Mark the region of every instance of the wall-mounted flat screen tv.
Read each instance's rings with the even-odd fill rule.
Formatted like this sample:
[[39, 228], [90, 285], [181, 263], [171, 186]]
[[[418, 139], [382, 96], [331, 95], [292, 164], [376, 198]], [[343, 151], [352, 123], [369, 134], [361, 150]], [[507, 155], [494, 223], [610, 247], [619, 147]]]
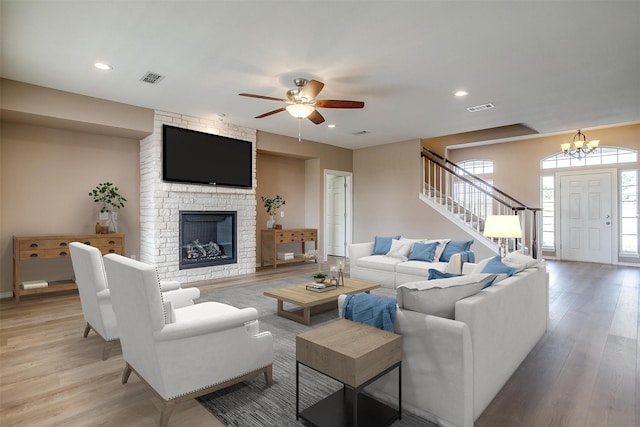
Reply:
[[252, 174], [253, 170], [252, 162], [253, 156], [251, 142], [221, 136], [167, 125], [163, 125], [163, 181], [175, 182], [205, 184], [230, 187], [252, 188], [253, 180]]

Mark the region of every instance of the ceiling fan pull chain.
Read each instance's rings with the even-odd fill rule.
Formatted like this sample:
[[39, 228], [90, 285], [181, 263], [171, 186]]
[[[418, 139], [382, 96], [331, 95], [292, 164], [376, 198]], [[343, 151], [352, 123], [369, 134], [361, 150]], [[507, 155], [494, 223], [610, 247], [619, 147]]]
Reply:
[[302, 119], [298, 119], [299, 130], [298, 135], [298, 139], [300, 143], [301, 141], [301, 125]]

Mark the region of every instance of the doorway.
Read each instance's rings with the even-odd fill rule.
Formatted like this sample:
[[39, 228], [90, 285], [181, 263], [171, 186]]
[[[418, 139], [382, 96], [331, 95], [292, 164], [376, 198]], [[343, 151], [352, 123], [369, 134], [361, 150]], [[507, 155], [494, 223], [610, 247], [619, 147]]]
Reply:
[[613, 219], [617, 217], [615, 210], [616, 203], [615, 198], [615, 173], [609, 170], [589, 173], [567, 174], [560, 174], [560, 191], [559, 210], [561, 231], [560, 236], [560, 253], [563, 260], [611, 264], [615, 245], [615, 225]]
[[325, 234], [325, 245], [327, 256], [347, 257], [347, 247], [351, 243], [352, 227], [352, 174], [348, 172], [325, 170]]

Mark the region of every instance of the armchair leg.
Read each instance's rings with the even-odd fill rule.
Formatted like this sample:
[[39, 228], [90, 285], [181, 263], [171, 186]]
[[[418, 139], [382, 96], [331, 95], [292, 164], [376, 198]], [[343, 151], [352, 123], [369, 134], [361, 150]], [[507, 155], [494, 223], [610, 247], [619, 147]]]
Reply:
[[265, 368], [265, 370], [264, 374], [267, 385], [272, 385], [273, 381], [272, 376], [272, 365], [269, 365], [269, 366]]
[[106, 341], [103, 349], [102, 360], [107, 360], [108, 357], [110, 352], [111, 348], [114, 347], [117, 342], [117, 340], [113, 340], [111, 341]]
[[87, 322], [84, 330], [83, 337], [84, 338], [86, 338], [87, 337], [89, 332], [90, 332], [91, 328], [90, 324]]
[[121, 380], [122, 384], [126, 384], [132, 371], [132, 370], [129, 364], [127, 362], [126, 365], [123, 371]]
[[168, 401], [165, 401], [165, 403], [162, 410], [159, 425], [161, 427], [166, 427], [168, 424], [169, 419], [175, 407], [176, 403], [176, 401], [172, 400]]

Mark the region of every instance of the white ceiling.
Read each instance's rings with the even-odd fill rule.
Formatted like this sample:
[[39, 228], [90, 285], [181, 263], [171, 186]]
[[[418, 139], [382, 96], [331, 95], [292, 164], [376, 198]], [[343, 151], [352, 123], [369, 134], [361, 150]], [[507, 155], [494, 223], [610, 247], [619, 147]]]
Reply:
[[[363, 110], [320, 109], [327, 122], [318, 126], [304, 119], [301, 130], [304, 139], [353, 148], [419, 138], [426, 138], [522, 123], [542, 134], [640, 121], [640, 1], [187, 1], [121, 1], [79, 0], [63, 1], [1, 0], [1, 77], [144, 107], [209, 118], [224, 114], [224, 122], [297, 138], [298, 121], [285, 112], [261, 119], [252, 117], [280, 107], [279, 102], [237, 96], [243, 92], [283, 98], [294, 77], [314, 78], [327, 84], [317, 99], [344, 99], [365, 101]], [[167, 76], [156, 86], [138, 81], [148, 71]], [[493, 103], [493, 109], [469, 114], [465, 107]], [[95, 61], [105, 61], [115, 67], [106, 73], [92, 68]], [[452, 94], [460, 88], [470, 92], [466, 98], [457, 98]]]

